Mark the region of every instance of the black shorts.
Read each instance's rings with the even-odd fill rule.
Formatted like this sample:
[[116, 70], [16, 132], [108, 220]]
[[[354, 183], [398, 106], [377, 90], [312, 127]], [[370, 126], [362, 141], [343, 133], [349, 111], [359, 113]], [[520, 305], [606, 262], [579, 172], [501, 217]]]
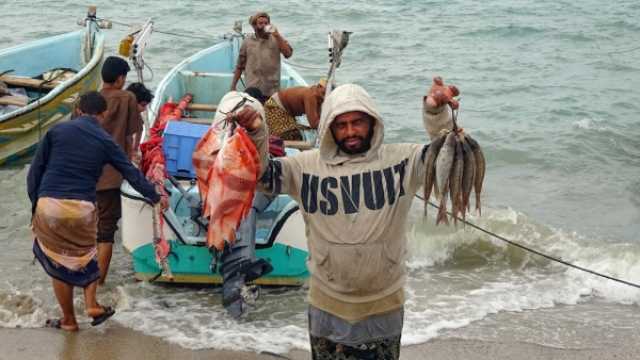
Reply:
[[121, 217], [121, 207], [120, 190], [118, 189], [96, 191], [96, 200], [98, 212], [98, 220], [97, 243], [113, 243], [115, 234], [118, 228], [118, 222]]

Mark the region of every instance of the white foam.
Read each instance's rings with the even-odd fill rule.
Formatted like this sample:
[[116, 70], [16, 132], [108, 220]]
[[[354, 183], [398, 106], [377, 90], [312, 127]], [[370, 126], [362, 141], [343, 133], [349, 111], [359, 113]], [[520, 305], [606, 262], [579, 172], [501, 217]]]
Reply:
[[577, 129], [590, 130], [601, 131], [606, 130], [606, 126], [605, 126], [603, 121], [601, 120], [597, 120], [589, 118], [582, 118], [582, 119], [574, 121], [572, 125], [573, 125], [573, 127]]

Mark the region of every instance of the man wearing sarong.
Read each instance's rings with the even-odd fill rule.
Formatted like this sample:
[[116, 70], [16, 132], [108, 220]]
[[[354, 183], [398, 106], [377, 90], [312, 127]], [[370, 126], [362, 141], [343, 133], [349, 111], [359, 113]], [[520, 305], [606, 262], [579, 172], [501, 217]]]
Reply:
[[[138, 110], [136, 98], [132, 92], [123, 90], [130, 67], [124, 59], [114, 56], [109, 56], [105, 61], [101, 70], [102, 79], [104, 84], [100, 92], [107, 101], [107, 112], [105, 116], [99, 119], [101, 125], [127, 155], [129, 159], [138, 158], [138, 141], [143, 128], [142, 121]], [[103, 284], [106, 280], [112, 256], [112, 250], [116, 232], [118, 228], [118, 222], [121, 217], [121, 209], [120, 188], [122, 181], [122, 177], [119, 172], [110, 165], [106, 165], [97, 185], [98, 229], [97, 233], [98, 249], [98, 260], [101, 274], [99, 284]]]
[[100, 275], [97, 260], [97, 242], [96, 185], [105, 164], [110, 164], [129, 181], [134, 188], [153, 203], [159, 202], [160, 198], [153, 185], [146, 180], [140, 171], [131, 164], [123, 150], [99, 124], [99, 118], [105, 116], [107, 107], [105, 99], [98, 92], [91, 92], [81, 96], [79, 106], [81, 116], [53, 127], [45, 134], [38, 147], [27, 177], [28, 194], [32, 204], [32, 228], [35, 236], [33, 252], [45, 271], [52, 279], [53, 290], [62, 311], [62, 318], [47, 320], [46, 326], [72, 331], [78, 330], [73, 303], [73, 288], [80, 287], [84, 288], [85, 310], [87, 315], [93, 318], [92, 325], [98, 325], [115, 313], [111, 307], [100, 305], [96, 299], [97, 282]]
[[291, 57], [293, 51], [292, 48], [285, 38], [281, 35], [276, 27], [271, 24], [269, 15], [265, 12], [259, 12], [250, 17], [249, 21], [255, 32], [255, 34], [245, 38], [241, 46], [239, 53], [236, 67], [231, 85], [231, 90], [235, 90], [243, 71], [245, 75], [245, 88], [249, 88], [253, 87], [258, 88], [265, 97], [269, 97], [279, 90], [280, 86], [281, 68], [281, 54], [286, 58]]
[[268, 129], [270, 134], [277, 136], [284, 140], [302, 140], [301, 127], [296, 120], [296, 116], [306, 115], [307, 120], [311, 129], [317, 129], [320, 119], [321, 108], [324, 98], [326, 80], [321, 80], [318, 84], [306, 87], [305, 86], [293, 87], [281, 90], [274, 94], [264, 105]]
[[[263, 191], [288, 194], [298, 203], [305, 222], [309, 253], [307, 263], [310, 274], [309, 287], [309, 330], [312, 356], [313, 360], [398, 359], [403, 322], [406, 277], [405, 260], [407, 248], [407, 218], [414, 196], [424, 182], [426, 144], [384, 144], [384, 122], [371, 97], [361, 86], [346, 84], [336, 88], [324, 101], [319, 127], [319, 148], [276, 159], [268, 159], [267, 129], [258, 112], [253, 116], [245, 114], [234, 118], [242, 126], [247, 128], [261, 155]], [[441, 95], [428, 98], [429, 111], [427, 117], [450, 117], [446, 104], [452, 100]]]

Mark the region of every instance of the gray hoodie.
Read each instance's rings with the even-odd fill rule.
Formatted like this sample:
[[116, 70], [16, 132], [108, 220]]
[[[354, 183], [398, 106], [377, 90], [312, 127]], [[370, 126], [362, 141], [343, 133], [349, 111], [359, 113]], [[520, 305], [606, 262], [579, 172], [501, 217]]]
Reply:
[[[291, 156], [267, 161], [264, 143], [267, 131], [264, 126], [251, 134], [264, 160], [263, 165], [262, 190], [273, 193], [287, 193], [298, 202], [305, 221], [309, 251], [308, 268], [311, 274], [310, 287], [310, 301], [312, 305], [349, 321], [355, 321], [375, 314], [401, 308], [404, 300], [405, 266], [407, 216], [414, 196], [424, 181], [424, 157], [427, 147], [423, 144], [383, 144], [384, 125], [381, 117], [368, 93], [359, 85], [347, 84], [336, 88], [324, 101], [319, 128], [319, 148]], [[340, 151], [329, 128], [337, 115], [351, 111], [360, 111], [371, 115], [375, 120], [371, 149], [362, 154], [350, 155]], [[432, 117], [450, 116], [446, 111]]]

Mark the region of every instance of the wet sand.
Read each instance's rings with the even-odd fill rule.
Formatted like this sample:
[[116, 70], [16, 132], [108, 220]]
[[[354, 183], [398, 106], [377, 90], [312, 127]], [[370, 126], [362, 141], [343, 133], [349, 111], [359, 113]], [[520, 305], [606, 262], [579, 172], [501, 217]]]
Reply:
[[[274, 354], [218, 350], [189, 350], [155, 337], [145, 335], [112, 323], [100, 329], [87, 328], [87, 324], [81, 324], [81, 331], [77, 333], [67, 333], [52, 329], [0, 329], [0, 359], [19, 359], [32, 360], [55, 359], [91, 359], [96, 360], [119, 359], [213, 359], [252, 360], [287, 359], [296, 360], [311, 359], [308, 352], [297, 350], [282, 355]], [[529, 359], [588, 360], [614, 359], [619, 360], [640, 358], [640, 344], [624, 343], [625, 339], [620, 339], [621, 345], [602, 348], [578, 349], [559, 349], [526, 343], [477, 341], [451, 338], [453, 339], [437, 339], [420, 345], [403, 347], [401, 359], [419, 359], [442, 360], [470, 359], [479, 360], [512, 359], [525, 360]]]

